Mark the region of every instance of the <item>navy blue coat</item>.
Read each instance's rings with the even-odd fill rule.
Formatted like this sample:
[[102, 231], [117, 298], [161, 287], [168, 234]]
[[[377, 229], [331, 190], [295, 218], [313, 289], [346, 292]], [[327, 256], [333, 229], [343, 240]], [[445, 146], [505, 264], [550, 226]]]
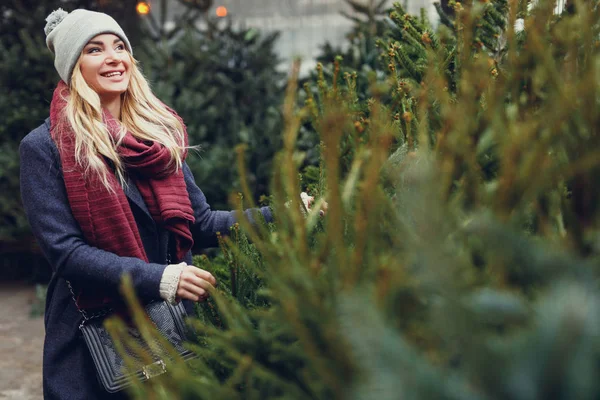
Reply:
[[[47, 294], [45, 314], [45, 336], [43, 360], [43, 386], [45, 399], [92, 399], [119, 398], [123, 395], [108, 395], [97, 381], [95, 367], [78, 328], [82, 318], [72, 299], [66, 280], [79, 287], [91, 286], [104, 288], [109, 292], [116, 292], [123, 273], [129, 273], [138, 296], [143, 300], [159, 299], [159, 284], [165, 267], [169, 233], [152, 219], [135, 184], [128, 184], [125, 192], [140, 233], [149, 263], [136, 258], [118, 256], [114, 254], [88, 245], [77, 222], [72, 215], [65, 189], [58, 150], [50, 135], [50, 123], [48, 118], [43, 124], [28, 134], [22, 141], [20, 147], [21, 166], [20, 179], [22, 200], [32, 230], [53, 271]], [[216, 244], [215, 232], [226, 232], [235, 221], [235, 212], [211, 210], [202, 191], [197, 187], [189, 167], [184, 163], [183, 170], [188, 192], [194, 212], [195, 222], [191, 228], [194, 239], [206, 246]], [[269, 208], [261, 208], [261, 212], [267, 221], [272, 220]], [[191, 253], [187, 253], [184, 261], [191, 263]]]

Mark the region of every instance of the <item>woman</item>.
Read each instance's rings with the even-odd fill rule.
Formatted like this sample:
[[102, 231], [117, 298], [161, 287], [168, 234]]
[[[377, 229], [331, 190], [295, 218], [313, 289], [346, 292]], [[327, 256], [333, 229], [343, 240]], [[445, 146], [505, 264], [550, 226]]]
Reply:
[[[195, 238], [214, 238], [216, 231], [226, 232], [235, 221], [235, 213], [211, 210], [185, 162], [188, 145], [185, 127], [181, 119], [154, 96], [132, 57], [131, 45], [121, 27], [108, 15], [82, 9], [68, 13], [59, 9], [47, 18], [46, 41], [55, 58], [55, 66], [61, 78], [52, 98], [49, 119], [24, 138], [20, 146], [22, 198], [31, 227], [53, 270], [53, 276], [48, 288], [45, 318], [46, 332], [43, 363], [43, 386], [45, 399], [88, 399], [122, 397], [122, 393], [109, 396], [97, 381], [95, 367], [78, 330], [82, 317], [76, 305], [87, 310], [101, 309], [119, 301], [118, 289], [123, 273], [131, 275], [136, 294], [144, 301], [165, 299], [172, 302], [183, 299], [188, 309], [191, 302], [205, 300], [210, 287], [216, 284], [215, 278], [207, 271], [191, 266], [191, 248]], [[260, 210], [266, 221], [272, 220], [268, 207]]]

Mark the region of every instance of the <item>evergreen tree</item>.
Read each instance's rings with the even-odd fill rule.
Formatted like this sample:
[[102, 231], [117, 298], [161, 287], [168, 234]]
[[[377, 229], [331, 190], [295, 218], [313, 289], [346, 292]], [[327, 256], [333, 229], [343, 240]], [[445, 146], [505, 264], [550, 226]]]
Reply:
[[56, 8], [74, 9], [79, 7], [92, 8], [93, 4], [89, 1], [79, 0], [34, 0], [13, 0], [0, 2], [0, 90], [2, 94], [0, 98], [0, 253], [4, 261], [3, 265], [2, 276], [6, 278], [17, 277], [28, 277], [43, 281], [49, 274], [31, 236], [19, 195], [19, 157], [18, 146], [20, 141], [25, 135], [43, 122], [48, 115], [52, 92], [59, 78], [54, 68], [52, 55], [46, 47], [44, 29], [46, 16]]
[[[384, 66], [380, 59], [381, 54], [376, 45], [376, 39], [384, 36], [390, 25], [385, 21], [390, 11], [385, 6], [386, 0], [370, 1], [365, 4], [352, 0], [344, 0], [352, 8], [352, 13], [341, 12], [345, 17], [354, 23], [352, 28], [346, 36], [347, 41], [343, 46], [348, 48], [344, 51], [341, 47], [334, 47], [328, 42], [322, 45], [321, 52], [317, 57], [317, 61], [325, 65], [332, 65], [336, 58], [341, 56], [341, 66], [360, 73], [371, 71], [385, 72]], [[369, 82], [363, 82], [366, 90]]]
[[170, 6], [174, 3], [169, 0], [159, 0], [156, 10], [152, 10], [143, 17], [146, 23], [144, 33], [155, 42], [159, 43], [164, 41], [168, 41], [182, 33], [184, 29], [194, 26], [199, 20], [203, 20], [207, 18], [207, 13], [213, 4], [213, 0], [177, 0], [178, 5], [183, 6], [185, 10], [177, 14], [173, 13]]
[[249, 160], [249, 177], [255, 198], [268, 193], [272, 157], [280, 145], [281, 118], [279, 108], [283, 93], [283, 75], [276, 69], [280, 61], [273, 49], [278, 33], [264, 35], [252, 28], [234, 28], [232, 21], [215, 20], [207, 17], [203, 25], [189, 27], [166, 43], [147, 41], [138, 54], [143, 66], [145, 75], [149, 78], [158, 97], [177, 111], [185, 121], [191, 144], [200, 146], [199, 152], [190, 152], [188, 161], [197, 181], [214, 208], [229, 208], [228, 194], [231, 190], [239, 191], [239, 180], [236, 168], [234, 146], [245, 143], [251, 156]]
[[[391, 21], [387, 17], [389, 10], [384, 7], [386, 0], [370, 1], [365, 3], [352, 0], [344, 0], [353, 12], [342, 12], [342, 15], [353, 22], [353, 27], [346, 36], [347, 41], [341, 46], [335, 47], [329, 42], [324, 43], [321, 48], [321, 52], [316, 58], [319, 67], [306, 78], [300, 81], [300, 85], [306, 89], [299, 92], [299, 101], [304, 104], [308, 95], [315, 96], [319, 95], [317, 88], [308, 86], [310, 82], [314, 82], [320, 78], [332, 80], [334, 75], [341, 80], [340, 85], [345, 83], [345, 76], [352, 75], [356, 82], [356, 92], [360, 100], [366, 100], [370, 95], [369, 88], [373, 81], [385, 79], [386, 73], [385, 62], [376, 41], [385, 36]], [[318, 142], [319, 135], [308, 120], [302, 125], [297, 147], [305, 153], [304, 184], [307, 190], [314, 191], [318, 176], [318, 161], [320, 157]]]
[[[490, 65], [490, 49], [484, 51], [474, 33], [489, 4], [455, 9], [455, 38], [420, 34], [427, 61], [419, 85], [410, 84], [405, 91], [415, 102], [402, 121], [414, 123], [414, 134], [396, 119], [401, 103], [384, 103], [385, 96], [397, 91], [401, 59], [394, 54], [389, 83], [373, 87], [373, 98], [360, 105], [369, 112], [363, 123], [355, 111], [358, 99], [351, 78], [347, 87], [328, 80], [319, 81], [320, 97], [297, 111], [293, 79], [284, 108], [286, 125], [272, 185], [276, 224], [270, 229], [240, 221], [254, 248], [235, 235], [222, 239], [228, 265], [233, 267], [224, 283], [231, 289], [214, 291], [212, 299], [201, 307], [201, 320], [193, 324], [201, 334], [193, 347], [200, 356], [193, 372], [178, 362], [169, 377], [134, 387], [134, 395], [192, 398], [380, 399], [591, 399], [599, 396], [598, 369], [599, 250], [600, 214], [596, 206], [600, 189], [589, 183], [598, 178], [598, 121], [600, 5], [597, 1], [583, 3], [561, 16], [553, 16], [553, 2], [539, 2], [525, 17], [525, 35], [518, 41], [514, 31], [515, 8], [503, 14], [506, 43], [502, 55]], [[323, 143], [321, 179], [330, 208], [323, 220], [315, 209], [305, 219], [293, 199], [300, 197], [295, 140], [303, 117], [312, 113]], [[355, 130], [357, 121], [364, 127], [351, 157], [342, 162], [343, 139]], [[231, 295], [239, 285], [253, 286], [261, 298]], [[454, 45], [458, 61], [450, 69], [443, 43]], [[496, 158], [495, 174], [488, 174], [481, 166], [483, 157]], [[238, 269], [249, 269], [248, 279], [239, 280]]]
[[[407, 142], [410, 147], [415, 143], [417, 130], [415, 90], [419, 89], [427, 70], [431, 65], [428, 52], [436, 52], [442, 61], [438, 67], [448, 76], [447, 89], [452, 97], [457, 89], [456, 85], [462, 73], [460, 66], [464, 59], [472, 56], [486, 58], [491, 74], [497, 74], [497, 63], [505, 53], [503, 33], [506, 27], [507, 0], [491, 2], [473, 2], [464, 6], [458, 2], [448, 2], [445, 7], [437, 7], [440, 14], [441, 27], [436, 31], [427, 18], [424, 9], [419, 17], [409, 15], [398, 2], [389, 13], [388, 25], [381, 21], [381, 34], [371, 40], [376, 43], [381, 65], [385, 65], [386, 72], [365, 74], [364, 69], [352, 71], [344, 68], [344, 57], [340, 58], [330, 66], [318, 65], [319, 81], [331, 78], [333, 86], [353, 84], [350, 90], [357, 96], [353, 110], [356, 118], [354, 132], [344, 137], [346, 152], [351, 156], [354, 141], [361, 135], [369, 121], [369, 112], [365, 100], [376, 94], [384, 104], [395, 110], [394, 117], [402, 138], [395, 143]], [[449, 5], [459, 11], [468, 10], [475, 14], [468, 26], [463, 21], [455, 21], [455, 14], [449, 14], [444, 11]], [[374, 94], [369, 89], [374, 83], [390, 80], [395, 89]], [[304, 85], [309, 104], [315, 104], [314, 99], [322, 97], [322, 88], [311, 87]], [[314, 185], [315, 169], [315, 163], [312, 159], [305, 171], [306, 180]], [[310, 128], [302, 131], [301, 140], [315, 146], [314, 134]], [[441, 120], [434, 111], [428, 118], [432, 131], [439, 129]], [[485, 170], [492, 174], [496, 164], [493, 157], [487, 155]], [[375, 10], [356, 9], [366, 15], [375, 15]], [[309, 106], [313, 111], [313, 122], [321, 110]], [[355, 29], [365, 31], [364, 25], [358, 24]], [[468, 48], [462, 48], [463, 43], [470, 43]], [[311, 128], [319, 130], [314, 123]], [[435, 140], [433, 135], [429, 140]]]

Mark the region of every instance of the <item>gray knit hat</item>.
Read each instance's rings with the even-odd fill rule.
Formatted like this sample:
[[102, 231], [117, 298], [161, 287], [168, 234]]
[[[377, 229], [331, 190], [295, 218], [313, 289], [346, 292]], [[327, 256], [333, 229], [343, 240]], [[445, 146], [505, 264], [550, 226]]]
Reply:
[[131, 46], [124, 32], [117, 22], [110, 16], [106, 14], [82, 9], [78, 9], [68, 13], [60, 8], [51, 13], [46, 19], [47, 23], [44, 29], [46, 36], [46, 43], [48, 47], [55, 55], [55, 67], [62, 79], [69, 85], [74, 67], [84, 47], [91, 39], [100, 34], [109, 33], [114, 34], [121, 38], [130, 53], [132, 53]]

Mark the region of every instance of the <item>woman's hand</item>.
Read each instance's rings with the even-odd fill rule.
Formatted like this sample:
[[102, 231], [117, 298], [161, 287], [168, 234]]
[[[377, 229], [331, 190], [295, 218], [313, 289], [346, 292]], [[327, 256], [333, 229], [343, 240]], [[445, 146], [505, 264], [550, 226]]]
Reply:
[[181, 274], [176, 294], [177, 298], [191, 300], [196, 302], [205, 300], [209, 295], [209, 290], [213, 289], [216, 284], [216, 280], [212, 274], [202, 269], [195, 267], [196, 266], [185, 265]]
[[[314, 198], [313, 196], [309, 196], [306, 192], [302, 192], [301, 195], [301, 199], [307, 211], [311, 211], [311, 207], [314, 202]], [[326, 214], [328, 207], [328, 203], [324, 201], [321, 203], [321, 207], [319, 213], [322, 217]]]

